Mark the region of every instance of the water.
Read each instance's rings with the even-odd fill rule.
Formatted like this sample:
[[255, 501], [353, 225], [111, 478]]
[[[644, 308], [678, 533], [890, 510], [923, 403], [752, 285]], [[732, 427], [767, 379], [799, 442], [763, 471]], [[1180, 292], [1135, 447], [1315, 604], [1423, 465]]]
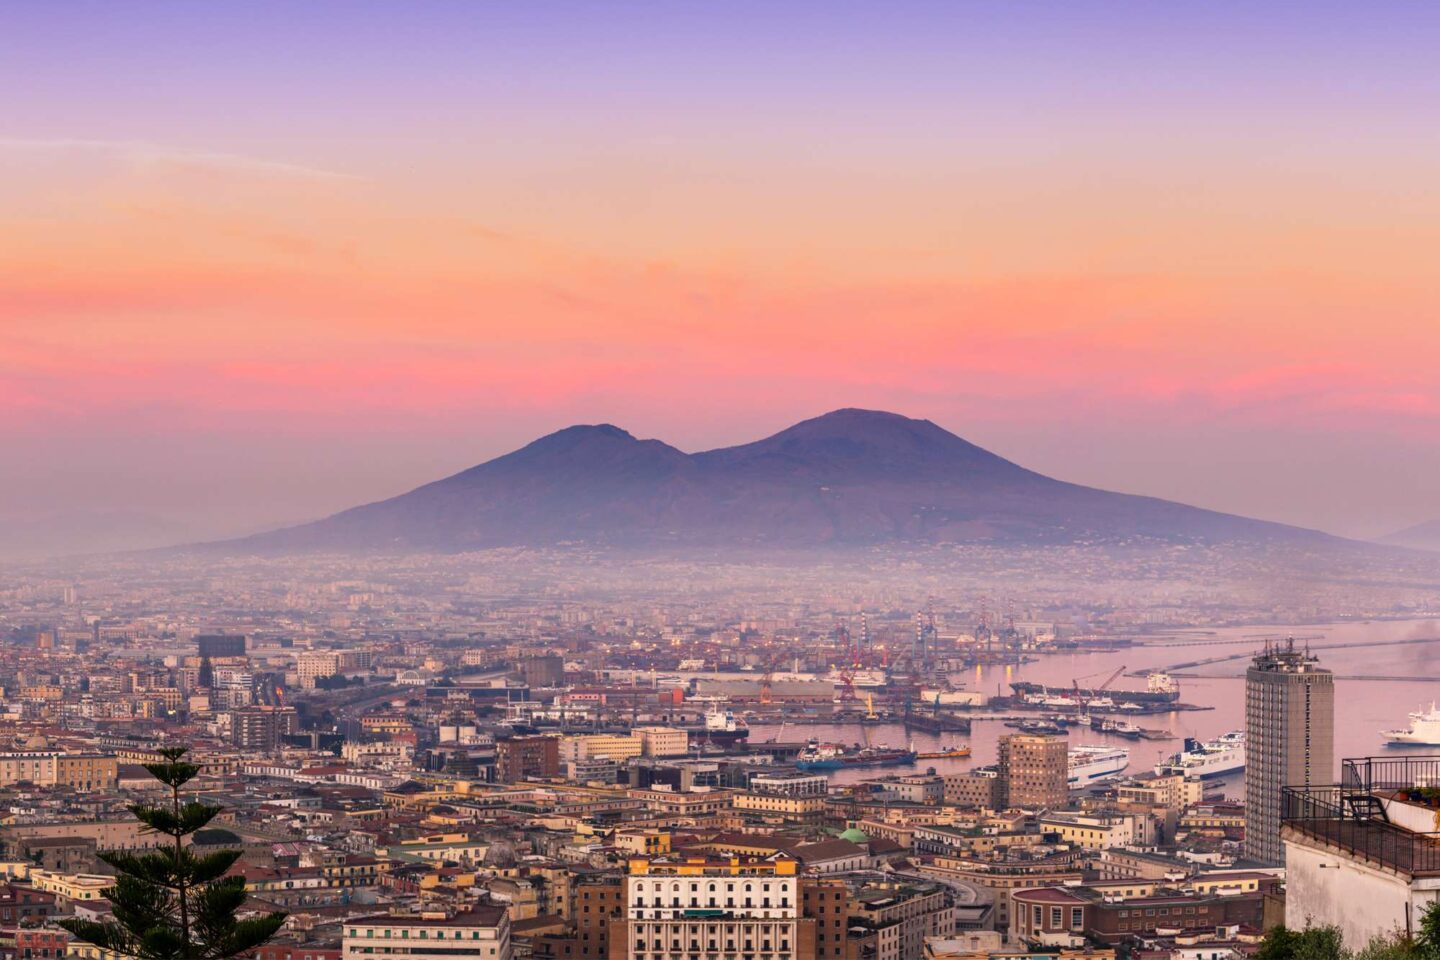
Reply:
[[[1024, 680], [1066, 690], [1078, 678], [1082, 687], [1099, 685], [1117, 668], [1146, 671], [1209, 660], [1216, 661], [1177, 669], [1179, 673], [1200, 675], [1181, 679], [1181, 701], [1214, 709], [1128, 717], [1137, 726], [1170, 731], [1176, 739], [1130, 741], [1079, 728], [1071, 728], [1070, 743], [1122, 746], [1130, 750], [1130, 773], [1147, 772], [1157, 760], [1178, 750], [1183, 737], [1211, 738], [1244, 727], [1244, 673], [1252, 654], [1266, 639], [1295, 635], [1298, 646], [1308, 642], [1322, 665], [1336, 674], [1335, 754], [1338, 759], [1383, 754], [1440, 754], [1440, 747], [1386, 747], [1380, 730], [1408, 726], [1408, 712], [1440, 698], [1440, 620], [1402, 620], [1276, 627], [1240, 627], [1182, 633], [1121, 651], [1047, 656], [1016, 667], [976, 667], [964, 685], [991, 695], [1009, 693], [1009, 682]], [[827, 742], [858, 743], [902, 747], [909, 742], [922, 751], [968, 741], [972, 757], [917, 761], [914, 767], [863, 767], [831, 772], [831, 783], [847, 783], [896, 773], [955, 772], [994, 762], [998, 737], [1014, 731], [998, 720], [977, 719], [968, 738], [961, 734], [908, 734], [901, 725], [790, 725], [782, 735], [778, 725], [752, 723], [751, 742], [757, 744], [773, 737], [791, 742], [813, 736]], [[1121, 676], [1111, 689], [1144, 689], [1144, 678]], [[1244, 792], [1239, 774], [1226, 778], [1226, 794], [1238, 797]], [[1329, 645], [1378, 644], [1327, 649]]]

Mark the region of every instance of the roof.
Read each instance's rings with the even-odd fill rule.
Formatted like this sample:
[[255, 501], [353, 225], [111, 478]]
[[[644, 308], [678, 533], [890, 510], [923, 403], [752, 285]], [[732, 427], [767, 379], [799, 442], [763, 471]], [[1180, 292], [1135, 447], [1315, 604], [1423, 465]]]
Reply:
[[492, 927], [498, 926], [506, 915], [506, 908], [492, 905], [477, 905], [467, 912], [445, 917], [427, 917], [417, 914], [377, 914], [354, 918], [346, 921], [346, 925], [377, 925], [443, 927], [450, 926], [454, 927], [465, 926]]

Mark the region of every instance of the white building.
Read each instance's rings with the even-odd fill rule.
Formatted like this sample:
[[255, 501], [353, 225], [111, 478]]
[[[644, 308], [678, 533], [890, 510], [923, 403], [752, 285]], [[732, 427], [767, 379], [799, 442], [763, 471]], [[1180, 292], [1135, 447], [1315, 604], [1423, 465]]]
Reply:
[[1419, 919], [1427, 907], [1440, 899], [1440, 813], [1423, 795], [1412, 798], [1412, 792], [1440, 774], [1440, 758], [1344, 760], [1341, 786], [1290, 787], [1283, 791], [1281, 829], [1286, 871], [1286, 924], [1297, 929], [1310, 925], [1339, 926], [1347, 948], [1360, 951], [1376, 936], [1418, 930]]
[[377, 956], [403, 956], [410, 960], [461, 960], [466, 957], [481, 960], [511, 960], [510, 922], [505, 908], [491, 905], [475, 906], [470, 912], [452, 915], [441, 912], [429, 912], [413, 915], [381, 915], [358, 918], [344, 922], [343, 960], [372, 960]]

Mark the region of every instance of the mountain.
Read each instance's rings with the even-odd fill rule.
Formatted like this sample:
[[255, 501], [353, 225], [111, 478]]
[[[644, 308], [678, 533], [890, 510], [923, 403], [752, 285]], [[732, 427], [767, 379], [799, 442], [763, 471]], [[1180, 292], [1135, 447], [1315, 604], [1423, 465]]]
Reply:
[[1024, 544], [1125, 541], [1142, 538], [1172, 542], [1297, 542], [1331, 540], [1321, 533], [1204, 510], [1166, 501], [1093, 489], [1045, 477], [987, 451], [929, 422], [883, 412], [845, 409], [811, 419], [754, 443], [690, 455], [657, 440], [640, 440], [614, 425], [574, 426], [537, 440], [526, 447], [394, 498], [346, 510], [323, 520], [223, 544], [226, 548], [262, 551], [399, 549], [452, 551], [474, 548], [580, 542], [618, 546], [725, 546], [804, 547], [912, 541]]
[[1440, 551], [1440, 520], [1431, 520], [1401, 530], [1380, 538], [1377, 542], [1385, 545], [1432, 551]]

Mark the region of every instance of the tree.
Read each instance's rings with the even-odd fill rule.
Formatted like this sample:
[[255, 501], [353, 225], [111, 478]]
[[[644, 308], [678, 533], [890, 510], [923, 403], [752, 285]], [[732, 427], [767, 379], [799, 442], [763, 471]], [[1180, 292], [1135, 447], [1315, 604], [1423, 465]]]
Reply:
[[1335, 927], [1311, 927], [1301, 931], [1292, 930], [1281, 924], [1269, 931], [1255, 956], [1255, 960], [1342, 960], [1345, 954], [1339, 929]]
[[223, 808], [194, 801], [181, 803], [181, 787], [197, 775], [200, 767], [183, 761], [186, 748], [161, 749], [164, 762], [144, 765], [151, 775], [171, 788], [170, 803], [157, 805], [134, 804], [128, 809], [149, 828], [173, 838], [173, 845], [142, 854], [111, 850], [98, 855], [118, 872], [115, 884], [104, 892], [113, 905], [114, 921], [62, 920], [57, 922], [77, 938], [124, 957], [140, 960], [223, 960], [249, 952], [271, 938], [284, 922], [286, 913], [276, 913], [240, 920], [235, 915], [247, 896], [243, 876], [224, 876], [244, 851], [227, 849], [198, 856], [184, 845], [184, 838], [205, 827]]

